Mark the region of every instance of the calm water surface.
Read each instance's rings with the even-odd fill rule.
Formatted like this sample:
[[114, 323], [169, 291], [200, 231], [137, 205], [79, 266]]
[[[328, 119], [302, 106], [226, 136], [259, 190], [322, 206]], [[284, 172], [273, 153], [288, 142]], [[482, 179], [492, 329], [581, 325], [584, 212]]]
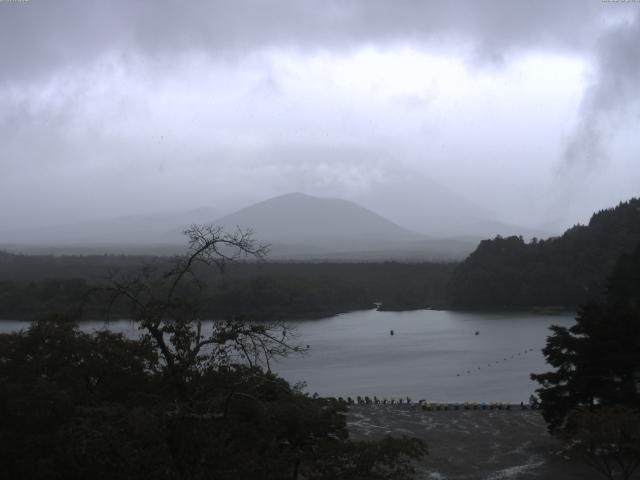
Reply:
[[[316, 392], [323, 396], [350, 396], [365, 395], [383, 397], [409, 396], [416, 400], [460, 402], [465, 401], [492, 401], [515, 402], [526, 401], [538, 385], [529, 379], [529, 373], [549, 370], [541, 353], [551, 324], [570, 325], [574, 322], [572, 315], [544, 316], [521, 313], [478, 313], [424, 310], [405, 312], [382, 312], [368, 310], [342, 314], [324, 319], [289, 322], [296, 327], [298, 344], [311, 346], [309, 352], [302, 356], [292, 356], [277, 362], [272, 368], [291, 382], [306, 381], [310, 393]], [[137, 327], [127, 320], [109, 323], [109, 328], [133, 336], [137, 335]], [[0, 322], [0, 331], [16, 331], [25, 326], [20, 322]], [[104, 328], [102, 321], [82, 324], [88, 330]]]
[[494, 401], [515, 402], [526, 401], [538, 386], [528, 378], [530, 373], [548, 371], [542, 352], [551, 324], [570, 325], [574, 322], [572, 315], [546, 316], [518, 313], [476, 313], [426, 310], [405, 312], [380, 312], [372, 310], [354, 312], [316, 321], [291, 322], [297, 327], [300, 344], [310, 344], [310, 352], [304, 357], [290, 357], [278, 363], [274, 369], [290, 381], [307, 381], [309, 392], [317, 392], [324, 396], [348, 396], [365, 395], [383, 397], [408, 395], [414, 399], [427, 399], [431, 401]]

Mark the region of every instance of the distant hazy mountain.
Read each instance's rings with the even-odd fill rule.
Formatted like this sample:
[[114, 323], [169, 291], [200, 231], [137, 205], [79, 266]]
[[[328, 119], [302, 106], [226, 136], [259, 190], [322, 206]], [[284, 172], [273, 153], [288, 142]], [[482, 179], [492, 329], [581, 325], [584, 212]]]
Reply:
[[111, 253], [126, 254], [174, 254], [182, 251], [187, 242], [181, 232], [191, 223], [212, 223], [224, 226], [228, 232], [237, 228], [252, 229], [257, 240], [271, 245], [270, 259], [367, 261], [384, 260], [416, 261], [427, 260], [461, 260], [474, 249], [479, 239], [474, 237], [456, 238], [438, 238], [411, 231], [366, 208], [348, 200], [316, 197], [300, 193], [290, 193], [257, 203], [222, 217], [214, 209], [204, 208], [184, 212], [139, 216], [130, 216], [49, 227], [17, 229], [0, 233], [0, 249], [26, 253], [81, 254]]
[[273, 198], [250, 206], [215, 221], [229, 230], [237, 228], [252, 228], [257, 239], [272, 244], [271, 258], [316, 259], [320, 258], [369, 260], [382, 259], [444, 259], [461, 258], [473, 250], [476, 242], [470, 240], [444, 241], [413, 232], [390, 221], [380, 215], [353, 202], [341, 199], [316, 197], [300, 193], [293, 193]]
[[417, 174], [407, 175], [400, 173], [395, 177], [386, 177], [377, 184], [372, 185], [369, 190], [356, 196], [354, 200], [404, 227], [420, 233], [442, 237], [455, 237], [492, 238], [498, 235], [521, 235], [527, 238], [534, 236], [547, 236], [552, 233], [509, 224], [494, 220], [494, 215], [487, 210], [431, 179]]
[[67, 246], [76, 245], [91, 246], [100, 249], [99, 245], [141, 245], [184, 244], [185, 240], [181, 233], [184, 228], [193, 223], [208, 223], [220, 215], [220, 211], [211, 208], [204, 207], [193, 210], [152, 215], [136, 215], [53, 226], [24, 228], [4, 231], [0, 232], [0, 245], [12, 244], [50, 246]]
[[420, 238], [420, 235], [403, 228], [377, 214], [350, 201], [332, 198], [321, 198], [299, 193], [291, 193], [263, 201], [245, 208], [215, 221], [228, 229], [239, 227], [253, 229], [257, 238], [273, 241], [292, 243], [309, 242], [316, 244], [337, 241], [364, 241], [377, 244], [387, 242], [405, 241]]

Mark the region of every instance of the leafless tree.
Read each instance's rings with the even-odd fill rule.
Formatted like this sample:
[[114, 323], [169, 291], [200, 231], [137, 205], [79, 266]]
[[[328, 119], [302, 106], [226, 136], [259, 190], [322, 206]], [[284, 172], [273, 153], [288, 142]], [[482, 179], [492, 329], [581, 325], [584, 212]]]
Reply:
[[248, 321], [238, 317], [211, 320], [203, 323], [201, 308], [208, 286], [198, 273], [209, 267], [223, 270], [228, 263], [244, 258], [263, 260], [268, 251], [268, 246], [256, 243], [252, 231], [238, 229], [233, 233], [226, 233], [222, 227], [209, 225], [193, 225], [184, 232], [188, 239], [188, 250], [186, 254], [173, 258], [169, 264], [147, 265], [134, 275], [124, 276], [111, 274], [106, 287], [100, 289], [106, 296], [110, 306], [124, 301], [145, 336], [157, 346], [161, 360], [161, 366], [167, 373], [180, 378], [186, 378], [197, 370], [215, 364], [220, 365], [238, 362], [254, 366], [259, 365], [270, 369], [270, 359], [301, 349], [291, 344], [292, 332], [284, 323]]

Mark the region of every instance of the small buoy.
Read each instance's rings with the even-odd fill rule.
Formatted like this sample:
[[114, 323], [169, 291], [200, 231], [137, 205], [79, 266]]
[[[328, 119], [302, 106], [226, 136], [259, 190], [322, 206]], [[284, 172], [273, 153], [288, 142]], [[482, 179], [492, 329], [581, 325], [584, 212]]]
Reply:
[[390, 330], [390, 335], [393, 336], [394, 334], [394, 330]]
[[476, 331], [475, 334], [476, 336], [479, 335], [479, 331]]

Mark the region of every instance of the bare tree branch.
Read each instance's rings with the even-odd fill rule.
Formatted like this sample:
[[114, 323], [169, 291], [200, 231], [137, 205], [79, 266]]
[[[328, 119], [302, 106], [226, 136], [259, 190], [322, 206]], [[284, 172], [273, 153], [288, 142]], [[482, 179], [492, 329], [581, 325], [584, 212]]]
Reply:
[[[156, 345], [167, 369], [184, 373], [200, 368], [203, 359], [220, 364], [227, 363], [235, 358], [251, 367], [263, 365], [270, 371], [272, 358], [304, 350], [290, 345], [291, 333], [283, 324], [264, 324], [252, 323], [240, 318], [213, 321], [213, 327], [210, 335], [204, 335], [197, 297], [209, 287], [206, 282], [199, 278], [196, 265], [213, 266], [223, 272], [226, 264], [245, 258], [263, 260], [268, 252], [268, 246], [259, 244], [254, 240], [252, 231], [238, 229], [232, 233], [226, 233], [221, 226], [207, 225], [192, 225], [184, 232], [188, 239], [188, 249], [187, 254], [173, 258], [171, 267], [163, 271], [156, 265], [145, 265], [137, 275], [121, 277], [113, 275], [108, 278], [107, 286], [98, 289], [107, 295], [109, 310], [118, 301], [125, 300], [129, 305], [134, 318]], [[205, 349], [210, 346], [214, 347], [205, 354]]]

